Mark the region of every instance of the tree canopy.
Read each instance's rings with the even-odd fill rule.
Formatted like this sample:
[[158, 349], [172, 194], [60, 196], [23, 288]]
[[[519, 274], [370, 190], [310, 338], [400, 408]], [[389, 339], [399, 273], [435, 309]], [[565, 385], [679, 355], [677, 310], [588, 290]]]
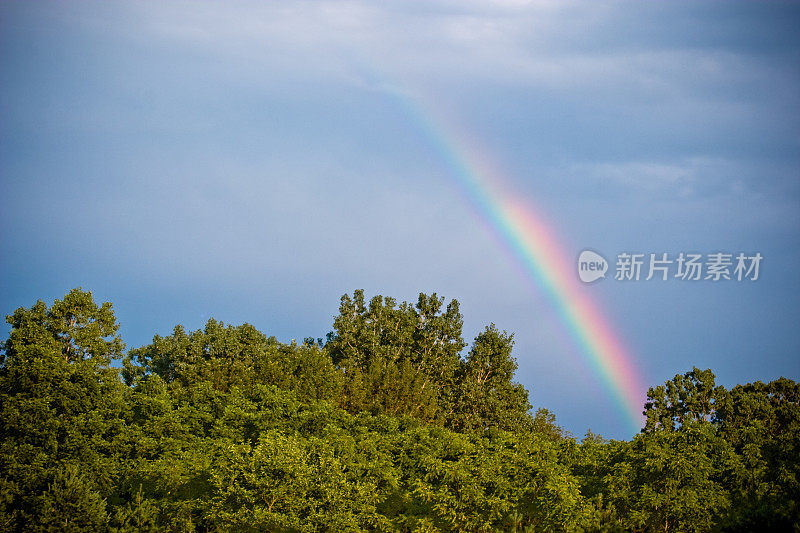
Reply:
[[150, 344], [125, 351], [111, 303], [96, 304], [91, 293], [77, 288], [49, 306], [41, 300], [6, 317], [12, 329], [0, 348], [0, 531], [708, 531], [797, 530], [800, 523], [800, 387], [788, 378], [743, 384], [728, 390], [715, 382], [713, 371], [696, 368], [648, 391], [645, 428], [630, 441], [609, 441], [589, 432], [580, 442], [557, 426], [553, 414], [541, 407], [533, 414], [528, 390], [514, 381], [513, 335], [489, 324], [467, 347], [458, 302], [423, 293], [414, 305], [375, 295], [367, 304], [363, 291], [344, 296], [327, 340], [283, 343], [248, 324], [233, 326], [210, 319], [202, 330], [188, 332], [178, 324], [168, 336], [155, 335]]

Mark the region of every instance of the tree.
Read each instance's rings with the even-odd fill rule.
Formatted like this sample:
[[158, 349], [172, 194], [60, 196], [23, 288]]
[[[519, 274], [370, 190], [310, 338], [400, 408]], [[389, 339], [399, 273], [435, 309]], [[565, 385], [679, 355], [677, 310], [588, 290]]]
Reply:
[[[719, 465], [712, 479], [724, 486], [732, 509], [720, 523], [728, 530], [735, 531], [766, 527], [776, 530], [787, 529], [800, 522], [800, 420], [800, 386], [791, 380], [784, 378], [765, 384], [761, 382], [739, 385], [728, 391], [724, 387], [715, 385], [714, 373], [694, 368], [691, 372], [677, 376], [663, 386], [650, 389], [645, 413], [647, 417], [645, 433], [651, 434], [711, 431], [730, 448], [733, 458]], [[686, 436], [670, 437], [682, 440]]]
[[440, 529], [459, 531], [551, 531], [574, 530], [583, 519], [586, 511], [577, 481], [560, 461], [557, 444], [537, 436], [522, 436], [494, 430], [479, 434], [438, 433], [419, 431], [419, 436], [427, 446], [417, 459], [418, 471], [414, 472], [413, 495], [430, 506], [428, 515]]
[[678, 431], [661, 430], [638, 434], [631, 443], [624, 443], [610, 459], [611, 467], [605, 478], [607, 501], [614, 507], [625, 530], [642, 531], [710, 531], [715, 524], [730, 511], [730, 498], [723, 481], [725, 472], [737, 468], [737, 457], [728, 443], [717, 434], [713, 425], [708, 422], [698, 422]]
[[106, 510], [106, 503], [96, 491], [93, 483], [81, 475], [77, 466], [72, 464], [57, 470], [53, 480], [40, 498], [40, 512], [30, 516], [30, 520], [26, 525], [29, 531], [58, 531], [67, 533], [100, 532], [106, 531], [108, 518]]
[[15, 517], [17, 525], [61, 518], [48, 507], [73, 508], [74, 514], [87, 518], [86, 526], [105, 519], [98, 502], [113, 492], [120, 465], [117, 446], [125, 425], [124, 391], [110, 362], [120, 356], [123, 348], [111, 303], [96, 305], [90, 292], [75, 289], [49, 307], [41, 300], [29, 309], [20, 308], [6, 318], [12, 327], [9, 338], [3, 343], [0, 372], [0, 433], [0, 473], [6, 487], [13, 487], [13, 495], [6, 505], [6, 513]]
[[590, 432], [580, 445], [556, 425], [553, 414], [542, 408], [531, 418], [527, 391], [514, 381], [513, 336], [490, 325], [476, 337], [464, 359], [458, 303], [422, 294], [414, 306], [378, 296], [366, 304], [361, 291], [345, 297], [327, 342], [281, 343], [249, 325], [231, 326], [211, 319], [202, 330], [187, 332], [181, 327], [128, 354], [123, 363], [124, 384], [110, 363], [123, 352], [111, 303], [96, 305], [90, 293], [75, 289], [50, 306], [40, 301], [7, 317], [13, 329], [0, 348], [0, 531], [382, 531], [710, 531], [793, 530], [800, 522], [800, 385], [787, 378], [721, 388], [710, 370], [694, 369], [648, 391], [646, 429], [630, 442], [606, 441]]
[[29, 309], [19, 308], [13, 314], [6, 317], [6, 321], [13, 327], [8, 340], [4, 342], [0, 354], [0, 362], [5, 367], [16, 358], [24, 357], [28, 349], [58, 351], [67, 363], [86, 360], [100, 366], [111, 364], [111, 360], [121, 358], [124, 347], [121, 338], [116, 334], [119, 328], [110, 302], [106, 302], [98, 307], [93, 299], [92, 293], [77, 288], [72, 290], [61, 300], [56, 299], [50, 309], [41, 299]]
[[325, 350], [343, 374], [346, 394], [342, 405], [353, 411], [365, 409], [376, 409], [395, 414], [410, 414], [429, 420], [440, 422], [451, 413], [454, 399], [454, 380], [460, 364], [460, 352], [465, 345], [461, 336], [462, 320], [457, 300], [451, 301], [445, 310], [441, 309], [445, 300], [434, 294], [430, 296], [420, 293], [416, 307], [404, 302], [397, 307], [395, 299], [376, 296], [366, 306], [363, 290], [356, 290], [352, 296], [342, 295], [339, 314], [334, 321], [334, 331], [328, 334]]
[[516, 360], [511, 356], [513, 345], [513, 335], [498, 331], [493, 323], [477, 336], [459, 375], [458, 397], [454, 414], [450, 420], [450, 425], [460, 431], [482, 431], [493, 427], [495, 428], [516, 431], [531, 428], [532, 420], [528, 412], [531, 407], [528, 398], [528, 393], [522, 385], [512, 382], [517, 366]]
[[130, 351], [123, 362], [124, 368], [123, 375], [127, 384], [132, 385], [148, 375], [158, 375], [167, 383], [183, 388], [199, 383], [210, 383], [214, 389], [225, 392], [234, 387], [247, 388], [259, 384], [274, 384], [284, 389], [296, 391], [301, 399], [324, 399], [335, 401], [339, 398], [341, 387], [340, 373], [335, 369], [327, 353], [316, 344], [282, 344], [273, 337], [268, 337], [249, 324], [237, 326], [227, 325], [211, 318], [204, 328], [187, 334], [182, 325], [175, 326], [172, 335], [164, 337], [155, 335], [151, 344]]
[[734, 502], [734, 511], [725, 522], [729, 530], [747, 531], [761, 527], [772, 530], [788, 530], [800, 523], [800, 384], [783, 377], [766, 384], [760, 381], [736, 386], [717, 401], [716, 421], [724, 438], [732, 445], [741, 458], [744, 467], [740, 475], [728, 481]]
[[692, 371], [676, 376], [665, 384], [648, 390], [647, 400], [644, 412], [647, 418], [644, 431], [649, 432], [659, 429], [671, 431], [696, 421], [711, 421], [715, 416], [717, 400], [725, 392], [724, 388], [715, 386], [715, 377], [711, 369], [701, 370], [694, 366]]
[[538, 408], [531, 422], [531, 432], [553, 441], [560, 441], [568, 437], [570, 434], [557, 424], [555, 414], [544, 408]]

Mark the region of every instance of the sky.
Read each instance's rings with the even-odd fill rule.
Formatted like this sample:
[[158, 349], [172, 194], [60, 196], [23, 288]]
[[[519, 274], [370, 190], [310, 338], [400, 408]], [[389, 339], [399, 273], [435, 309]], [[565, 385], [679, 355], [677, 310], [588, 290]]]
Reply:
[[[610, 438], [630, 439], [637, 430], [615, 394], [627, 386], [643, 404], [647, 389], [695, 367], [711, 368], [724, 386], [800, 374], [800, 4], [776, 2], [492, 2], [435, 0], [428, 2], [0, 2], [0, 310], [4, 315], [42, 299], [49, 303], [79, 286], [92, 291], [97, 301], [112, 301], [127, 348], [139, 347], [179, 325], [198, 330], [211, 317], [232, 324], [249, 323], [283, 341], [326, 336], [343, 295], [358, 290], [414, 302], [421, 291], [460, 301], [467, 342], [491, 323], [514, 334], [518, 381], [528, 388], [534, 408], [545, 407], [577, 438], [589, 429]], [[650, 253], [675, 261], [681, 253], [762, 256], [757, 279], [727, 280], [680, 280], [673, 261], [667, 280], [645, 280]], [[587, 302], [620, 349], [625, 375], [580, 341], [588, 321], [567, 322], [577, 300]], [[580, 283], [577, 257], [588, 248], [607, 260], [606, 278]], [[615, 280], [621, 253], [645, 253], [641, 279]], [[509, 216], [511, 203], [543, 227], [549, 246]], [[560, 276], [570, 282], [571, 297], [550, 282]]]

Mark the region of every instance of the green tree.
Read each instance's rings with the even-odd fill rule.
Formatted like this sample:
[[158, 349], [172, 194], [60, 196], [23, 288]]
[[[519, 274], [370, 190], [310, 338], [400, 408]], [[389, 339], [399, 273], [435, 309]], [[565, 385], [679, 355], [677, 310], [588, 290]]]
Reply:
[[736, 386], [718, 400], [715, 420], [723, 436], [734, 448], [741, 458], [744, 468], [738, 477], [730, 480], [729, 484], [734, 502], [733, 511], [724, 523], [729, 530], [747, 531], [761, 527], [772, 530], [787, 530], [800, 527], [800, 384], [786, 378], [780, 378], [767, 384], [759, 381]]
[[528, 392], [522, 385], [512, 382], [517, 366], [516, 360], [511, 356], [513, 345], [513, 336], [499, 330], [492, 324], [477, 336], [459, 375], [457, 397], [455, 411], [450, 420], [450, 425], [459, 431], [481, 431], [491, 428], [520, 431], [532, 429], [532, 420], [528, 412], [531, 408], [528, 398]]
[[325, 349], [334, 363], [343, 372], [345, 396], [341, 404], [353, 411], [376, 409], [395, 414], [411, 414], [427, 420], [441, 421], [452, 412], [455, 394], [454, 381], [460, 365], [460, 352], [465, 345], [461, 335], [463, 321], [457, 300], [452, 301], [443, 309], [444, 299], [435, 295], [420, 294], [415, 307], [405, 302], [397, 306], [395, 299], [376, 296], [366, 305], [363, 290], [356, 290], [352, 298], [345, 294], [341, 300], [339, 314], [334, 321], [334, 331], [329, 334]]
[[3, 344], [0, 371], [0, 433], [0, 474], [6, 488], [12, 487], [12, 493], [6, 497], [5, 517], [13, 516], [13, 529], [36, 524], [68, 528], [75, 517], [82, 516], [87, 528], [105, 515], [99, 512], [100, 501], [113, 494], [121, 466], [118, 444], [126, 425], [124, 390], [110, 362], [120, 356], [123, 348], [111, 304], [96, 305], [90, 292], [75, 289], [49, 307], [41, 300], [29, 309], [19, 308], [6, 319], [12, 327], [9, 337]]
[[129, 386], [151, 373], [159, 376], [166, 382], [182, 389], [198, 383], [210, 383], [214, 389], [225, 392], [234, 387], [247, 388], [259, 383], [276, 385], [287, 390], [293, 390], [303, 399], [339, 399], [342, 379], [327, 354], [318, 345], [302, 344], [281, 344], [273, 337], [268, 337], [249, 324], [237, 326], [226, 325], [211, 318], [203, 329], [188, 333], [178, 324], [171, 335], [164, 337], [155, 335], [151, 344], [130, 351], [123, 362], [124, 368], [123, 375]]
[[630, 490], [629, 476], [619, 476], [620, 472], [628, 473], [630, 469], [627, 463], [620, 467], [620, 462], [624, 462], [627, 456], [628, 442], [609, 441], [588, 430], [581, 443], [577, 444], [573, 438], [560, 440], [563, 461], [568, 465], [579, 482], [581, 494], [587, 499], [587, 507], [586, 516], [579, 526], [586, 531], [610, 532], [625, 531], [624, 517], [617, 512], [615, 504], [625, 500]]
[[657, 429], [674, 430], [685, 424], [700, 420], [709, 421], [714, 418], [716, 408], [717, 398], [725, 392], [724, 388], [715, 385], [715, 377], [711, 369], [701, 370], [694, 366], [693, 370], [682, 375], [677, 375], [671, 380], [662, 385], [649, 389], [644, 413], [647, 419], [644, 430], [648, 433]]
[[79, 469], [76, 465], [72, 464], [58, 470], [48, 488], [41, 496], [38, 508], [41, 512], [34, 515], [30, 515], [24, 529], [28, 531], [40, 531], [73, 533], [94, 532], [106, 531], [108, 518], [106, 510], [106, 503], [95, 489], [94, 484], [79, 473]]
[[72, 290], [61, 300], [56, 299], [53, 305], [49, 307], [41, 300], [29, 309], [19, 308], [5, 319], [12, 327], [12, 331], [0, 350], [0, 363], [5, 369], [17, 358], [24, 358], [32, 350], [59, 352], [66, 362], [88, 361], [99, 367], [110, 364], [111, 360], [121, 357], [124, 347], [121, 339], [117, 334], [119, 326], [114, 315], [111, 303], [107, 302], [98, 307], [94, 301], [92, 293], [78, 288]]
[[50, 306], [40, 301], [7, 317], [13, 329], [0, 348], [0, 531], [488, 531], [708, 531], [797, 530], [800, 523], [800, 386], [789, 378], [738, 385], [729, 391], [716, 384], [713, 372], [696, 368], [648, 391], [646, 429], [630, 442], [607, 441], [589, 432], [580, 444], [556, 425], [553, 414], [542, 408], [532, 418], [527, 391], [514, 381], [513, 336], [491, 325], [478, 335], [463, 360], [459, 304], [423, 294], [414, 306], [378, 296], [366, 304], [362, 290], [344, 298], [327, 342], [281, 343], [248, 325], [232, 326], [211, 319], [202, 330], [187, 332], [178, 325], [171, 334], [129, 352], [123, 363], [124, 384], [111, 364], [124, 350], [111, 304], [96, 305], [91, 294], [77, 288]]
[[531, 432], [550, 440], [555, 441], [560, 441], [570, 436], [570, 434], [557, 424], [555, 414], [545, 408], [538, 408], [531, 422]]
[[681, 431], [657, 431], [640, 434], [628, 445], [620, 448], [607, 481], [609, 499], [621, 516], [625, 529], [644, 531], [710, 531], [720, 518], [729, 512], [730, 498], [723, 481], [727, 472], [738, 469], [738, 459], [729, 444], [719, 436], [711, 423], [701, 421], [686, 427]]
[[552, 442], [537, 436], [524, 437], [503, 431], [491, 431], [480, 434], [433, 433], [429, 437], [428, 447], [417, 459], [419, 467], [413, 482], [413, 496], [430, 505], [429, 517], [434, 518], [433, 524], [444, 530], [461, 531], [554, 531], [573, 530], [582, 522], [587, 511], [576, 480], [560, 460], [558, 446]]
[[124, 505], [118, 507], [112, 520], [110, 531], [114, 533], [125, 533], [129, 532], [144, 533], [155, 533], [160, 531], [158, 520], [158, 515], [159, 511], [156, 503], [152, 500], [145, 498], [141, 487]]

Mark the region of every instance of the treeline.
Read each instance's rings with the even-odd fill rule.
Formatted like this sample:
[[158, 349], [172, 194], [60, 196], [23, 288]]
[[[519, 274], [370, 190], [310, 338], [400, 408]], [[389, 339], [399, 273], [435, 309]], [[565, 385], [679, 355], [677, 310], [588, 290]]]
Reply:
[[590, 433], [580, 442], [560, 429], [546, 409], [532, 415], [527, 391], [514, 381], [513, 337], [491, 325], [476, 337], [466, 353], [458, 302], [421, 294], [416, 306], [377, 296], [367, 303], [361, 290], [344, 297], [328, 338], [284, 344], [246, 324], [234, 327], [210, 319], [203, 330], [188, 332], [178, 325], [168, 337], [155, 336], [151, 344], [125, 352], [111, 304], [96, 305], [90, 292], [75, 289], [49, 307], [42, 300], [7, 317], [13, 329], [0, 349], [0, 531], [739, 531], [800, 529], [800, 386], [790, 379], [739, 385], [729, 390], [715, 384], [713, 372], [697, 368], [649, 391], [644, 429], [632, 441], [608, 441]]

